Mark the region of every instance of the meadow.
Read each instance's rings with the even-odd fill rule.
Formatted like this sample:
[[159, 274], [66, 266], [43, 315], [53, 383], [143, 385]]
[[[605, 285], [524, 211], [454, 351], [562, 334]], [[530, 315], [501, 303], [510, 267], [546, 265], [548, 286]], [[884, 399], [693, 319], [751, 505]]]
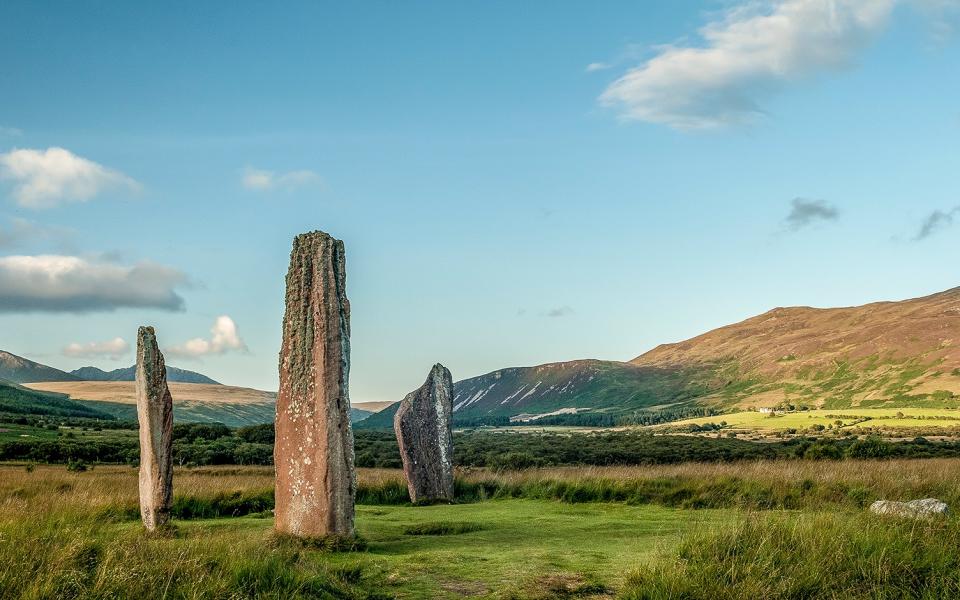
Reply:
[[273, 535], [271, 467], [207, 467], [175, 470], [174, 533], [156, 536], [144, 535], [137, 517], [136, 468], [99, 465], [85, 472], [72, 472], [62, 465], [0, 464], [0, 598], [692, 598], [874, 598], [955, 597], [960, 590], [960, 533], [953, 519], [934, 522], [902, 522], [865, 515], [864, 506], [876, 498], [907, 499], [936, 495], [955, 506], [960, 499], [960, 459], [871, 461], [775, 461], [623, 467], [564, 467], [500, 471], [460, 469], [457, 480], [457, 504], [411, 507], [399, 470], [359, 469], [357, 528], [361, 542], [352, 548], [328, 549]]
[[652, 429], [667, 430], [682, 430], [693, 425], [699, 426], [724, 423], [724, 429], [766, 433], [791, 430], [795, 432], [830, 432], [859, 434], [868, 429], [917, 432], [921, 430], [944, 434], [960, 429], [960, 409], [950, 408], [905, 408], [872, 408], [818, 409], [769, 414], [752, 411], [735, 412], [716, 416], [680, 420]]

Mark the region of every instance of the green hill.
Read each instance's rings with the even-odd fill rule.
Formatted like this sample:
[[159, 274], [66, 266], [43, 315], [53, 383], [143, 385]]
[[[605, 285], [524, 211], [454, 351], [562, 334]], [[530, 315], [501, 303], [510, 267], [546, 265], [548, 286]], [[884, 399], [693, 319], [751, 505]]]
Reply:
[[69, 417], [78, 417], [102, 419], [114, 419], [107, 413], [71, 400], [63, 394], [36, 391], [5, 381], [0, 381], [0, 413], [9, 413], [27, 415], [45, 415]]

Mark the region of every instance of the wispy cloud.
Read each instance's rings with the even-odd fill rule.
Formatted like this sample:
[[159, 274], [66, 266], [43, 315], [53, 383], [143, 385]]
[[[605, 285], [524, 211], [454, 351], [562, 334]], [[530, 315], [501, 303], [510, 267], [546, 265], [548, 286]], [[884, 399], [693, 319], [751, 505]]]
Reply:
[[76, 155], [63, 148], [52, 147], [45, 150], [19, 149], [0, 155], [0, 180], [13, 181], [13, 197], [20, 206], [33, 209], [51, 208], [65, 202], [81, 202], [86, 201], [109, 189], [139, 190], [140, 186], [135, 180], [117, 171]]
[[935, 210], [926, 217], [917, 233], [912, 240], [916, 241], [920, 241], [929, 237], [938, 231], [947, 227], [953, 224], [956, 218], [960, 217], [960, 205], [949, 210]]
[[53, 255], [0, 257], [0, 312], [69, 312], [78, 313], [112, 311], [121, 308], [151, 308], [173, 311], [183, 310], [185, 300], [176, 292], [177, 288], [189, 284], [186, 275], [175, 269], [150, 262], [141, 262], [131, 266], [121, 265], [101, 259], [93, 260], [75, 256]]
[[820, 221], [836, 221], [839, 217], [839, 210], [833, 205], [823, 200], [801, 198], [797, 197], [791, 201], [791, 208], [789, 213], [785, 220], [787, 227], [792, 230], [796, 231]]
[[299, 170], [282, 173], [246, 167], [242, 175], [241, 182], [244, 187], [251, 190], [294, 189], [307, 185], [320, 183], [322, 178], [316, 173], [309, 170]]
[[194, 338], [182, 344], [169, 348], [165, 351], [170, 355], [188, 359], [196, 359], [204, 356], [224, 354], [229, 351], [247, 351], [247, 346], [239, 336], [236, 324], [231, 317], [224, 315], [217, 318], [211, 330], [211, 338]]
[[569, 306], [564, 305], [558, 307], [552, 308], [548, 310], [544, 313], [544, 316], [552, 318], [559, 318], [568, 316], [574, 314], [574, 310]]
[[849, 67], [864, 48], [885, 28], [897, 0], [760, 0], [746, 2], [725, 12], [722, 17], [700, 29], [703, 45], [670, 45], [660, 48], [655, 56], [617, 79], [602, 94], [600, 102], [619, 111], [622, 118], [662, 124], [681, 130], [701, 130], [752, 122], [764, 113], [759, 99], [796, 80], [820, 73]]
[[65, 347], [62, 352], [64, 356], [79, 358], [108, 358], [111, 360], [118, 360], [129, 352], [130, 348], [130, 344], [120, 337], [113, 338], [115, 339], [99, 342], [77, 343], [72, 343]]
[[21, 137], [24, 132], [20, 129], [12, 127], [0, 126], [0, 137]]
[[589, 73], [592, 72], [601, 71], [610, 69], [614, 65], [604, 62], [594, 62], [589, 64], [585, 67], [585, 71]]

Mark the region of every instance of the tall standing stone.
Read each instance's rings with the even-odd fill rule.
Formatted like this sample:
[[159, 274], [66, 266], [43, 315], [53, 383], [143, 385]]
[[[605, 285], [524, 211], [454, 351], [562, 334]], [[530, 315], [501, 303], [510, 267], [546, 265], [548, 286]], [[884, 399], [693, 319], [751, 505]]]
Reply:
[[139, 492], [141, 516], [146, 529], [152, 531], [162, 527], [169, 522], [172, 502], [172, 442], [173, 402], [167, 383], [164, 358], [158, 347], [153, 327], [140, 327], [137, 337], [136, 387], [140, 448]]
[[394, 427], [399, 446], [411, 501], [415, 503], [443, 500], [452, 501], [454, 496], [452, 425], [452, 400], [453, 383], [450, 371], [440, 364], [435, 364], [425, 383], [417, 390], [407, 395], [401, 402], [394, 419]]
[[349, 304], [345, 290], [345, 256], [343, 243], [322, 232], [316, 231], [297, 236], [294, 240], [286, 283], [286, 305], [280, 361], [280, 384], [276, 408], [276, 437], [274, 453], [276, 473], [275, 500], [275, 526], [278, 531], [303, 537], [350, 536], [354, 530], [354, 501], [356, 484], [354, 468], [353, 437], [349, 417], [350, 404], [348, 390], [350, 358]]

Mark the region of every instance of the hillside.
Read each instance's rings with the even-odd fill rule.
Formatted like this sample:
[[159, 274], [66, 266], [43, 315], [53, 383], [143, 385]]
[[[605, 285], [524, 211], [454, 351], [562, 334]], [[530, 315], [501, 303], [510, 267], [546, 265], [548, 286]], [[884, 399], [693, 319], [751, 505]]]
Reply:
[[78, 381], [77, 377], [65, 372], [21, 357], [5, 351], [0, 350], [0, 379], [15, 383], [58, 381]]
[[680, 366], [700, 374], [697, 384], [718, 390], [698, 400], [702, 403], [724, 407], [771, 406], [781, 402], [801, 403], [819, 407], [838, 408], [857, 406], [919, 406], [955, 403], [960, 392], [960, 292], [960, 287], [930, 296], [897, 302], [881, 302], [855, 307], [821, 309], [806, 307], [778, 308], [736, 324], [723, 327], [680, 343], [662, 345], [630, 361], [640, 367], [674, 368]]
[[[70, 374], [83, 381], [134, 381], [136, 373], [136, 364], [129, 367], [107, 371], [91, 366], [84, 367], [71, 371]], [[219, 385], [219, 383], [203, 374], [168, 365], [166, 369], [168, 382], [191, 383], [210, 384]]]
[[0, 381], [0, 413], [10, 413], [18, 415], [48, 415], [64, 417], [79, 417], [105, 419], [112, 419], [110, 415], [104, 412], [71, 400], [66, 395], [36, 391], [7, 381]]
[[[806, 307], [778, 308], [736, 324], [725, 326], [683, 342], [662, 345], [628, 362], [584, 360], [505, 369], [455, 383], [454, 414], [461, 423], [473, 417], [508, 416], [514, 421], [535, 420], [550, 415], [596, 413], [622, 414], [640, 409], [677, 409], [698, 406], [722, 410], [771, 406], [784, 402], [827, 408], [906, 406], [960, 406], [960, 292], [957, 288], [930, 296], [898, 302], [882, 302], [856, 307], [822, 309]], [[395, 404], [363, 422], [365, 427], [391, 427]]]
[[[273, 422], [275, 410], [275, 394], [258, 390], [213, 384], [169, 383], [174, 401], [174, 417], [177, 422], [220, 422], [230, 426], [239, 426]], [[26, 384], [31, 389], [64, 394], [72, 399], [125, 420], [136, 420], [136, 399], [134, 382], [116, 381], [104, 382], [79, 381], [75, 382], [41, 382]]]
[[[233, 427], [274, 422], [276, 393], [246, 388], [214, 384], [202, 384], [170, 382], [169, 386], [174, 400], [174, 417], [176, 422], [219, 422]], [[97, 382], [91, 381], [71, 382], [42, 382], [26, 384], [26, 388], [60, 394], [82, 405], [111, 414], [122, 420], [136, 420], [136, 398], [134, 382], [120, 381]], [[364, 419], [373, 413], [354, 408], [351, 413], [352, 420]]]
[[[508, 368], [454, 383], [454, 412], [458, 421], [484, 417], [511, 417], [515, 420], [535, 420], [547, 416], [593, 412], [617, 414], [640, 409], [663, 409], [687, 402], [709, 391], [696, 382], [697, 378], [684, 367], [643, 367], [615, 361], [578, 360], [527, 367]], [[364, 427], [391, 427], [396, 405], [392, 405], [363, 422]]]

